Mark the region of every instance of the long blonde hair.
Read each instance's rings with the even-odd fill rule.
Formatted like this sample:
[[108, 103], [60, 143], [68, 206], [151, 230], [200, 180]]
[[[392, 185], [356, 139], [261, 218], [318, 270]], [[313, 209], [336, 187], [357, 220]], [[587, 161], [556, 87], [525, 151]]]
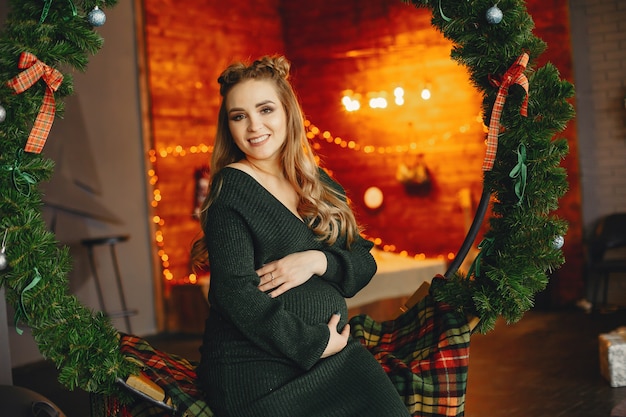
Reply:
[[[222, 184], [214, 178], [227, 165], [239, 161], [245, 157], [244, 153], [236, 146], [229, 128], [226, 104], [226, 97], [233, 87], [243, 81], [251, 79], [273, 81], [276, 91], [285, 111], [287, 120], [287, 139], [281, 151], [281, 160], [284, 174], [299, 196], [298, 212], [317, 236], [330, 245], [344, 237], [348, 248], [360, 231], [353, 213], [345, 196], [339, 193], [330, 185], [320, 180], [319, 168], [306, 135], [303, 113], [294, 91], [288, 80], [290, 63], [284, 56], [264, 56], [251, 64], [237, 63], [230, 65], [218, 78], [222, 100], [218, 116], [217, 130], [210, 168], [211, 175], [209, 193], [201, 208], [200, 220], [203, 231], [206, 230], [206, 214], [208, 208], [218, 195]], [[203, 236], [195, 241], [192, 248], [192, 263], [195, 268], [206, 266], [208, 254]]]

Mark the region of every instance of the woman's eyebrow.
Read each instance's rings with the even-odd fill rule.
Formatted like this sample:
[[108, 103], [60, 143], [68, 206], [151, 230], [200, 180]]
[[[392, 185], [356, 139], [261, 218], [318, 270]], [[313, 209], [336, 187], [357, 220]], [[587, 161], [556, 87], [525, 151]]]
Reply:
[[[275, 104], [272, 100], [268, 99], [269, 100], [264, 100], [260, 102], [255, 105], [255, 108], [261, 107], [267, 104]], [[229, 110], [228, 113], [243, 111], [246, 111], [242, 108], [238, 107], [234, 107]]]

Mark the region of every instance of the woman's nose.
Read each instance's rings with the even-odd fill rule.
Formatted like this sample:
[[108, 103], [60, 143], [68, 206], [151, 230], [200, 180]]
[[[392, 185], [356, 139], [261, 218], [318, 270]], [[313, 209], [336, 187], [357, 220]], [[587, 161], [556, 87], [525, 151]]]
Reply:
[[258, 130], [261, 125], [259, 118], [254, 116], [250, 116], [248, 119], [248, 125], [247, 127], [248, 131], [253, 132], [257, 130]]

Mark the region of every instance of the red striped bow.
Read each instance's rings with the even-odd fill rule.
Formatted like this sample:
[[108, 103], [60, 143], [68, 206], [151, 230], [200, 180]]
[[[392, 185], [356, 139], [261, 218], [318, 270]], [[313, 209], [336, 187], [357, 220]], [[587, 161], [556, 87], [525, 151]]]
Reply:
[[61, 72], [43, 63], [34, 54], [27, 52], [23, 52], [20, 57], [18, 67], [25, 70], [7, 82], [8, 86], [14, 89], [17, 94], [24, 92], [37, 82], [39, 79], [43, 79], [46, 84], [46, 89], [40, 109], [31, 131], [25, 147], [25, 152], [40, 153], [43, 149], [54, 120], [56, 108], [54, 96], [54, 92], [59, 88], [63, 80], [63, 76]]
[[521, 116], [527, 116], [529, 82], [524, 73], [530, 57], [527, 53], [523, 53], [507, 71], [503, 76], [500, 81], [494, 80], [490, 80], [494, 85], [499, 87], [498, 93], [491, 114], [487, 139], [487, 149], [485, 159], [482, 167], [483, 171], [490, 171], [493, 167], [496, 157], [498, 141], [498, 135], [500, 131], [500, 118], [508, 93], [508, 89], [512, 84], [517, 84], [523, 87], [526, 93], [525, 98], [520, 109]]

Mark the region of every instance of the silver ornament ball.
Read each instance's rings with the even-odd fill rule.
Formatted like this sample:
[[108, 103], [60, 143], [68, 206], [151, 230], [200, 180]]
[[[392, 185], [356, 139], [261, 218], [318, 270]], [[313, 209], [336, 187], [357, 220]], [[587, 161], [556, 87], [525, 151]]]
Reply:
[[494, 5], [487, 10], [486, 15], [486, 19], [488, 23], [493, 24], [498, 24], [502, 21], [503, 17], [503, 12], [495, 5]]
[[89, 12], [88, 16], [88, 20], [91, 25], [96, 27], [104, 25], [106, 21], [106, 17], [105, 13], [101, 10], [100, 10], [98, 6], [95, 6], [93, 10]]
[[556, 236], [553, 241], [553, 247], [556, 249], [560, 249], [563, 247], [564, 243], [564, 237], [562, 236]]
[[1, 104], [0, 106], [0, 123], [5, 121], [6, 117], [6, 110]]
[[8, 264], [6, 256], [4, 252], [0, 252], [0, 270], [5, 270]]

